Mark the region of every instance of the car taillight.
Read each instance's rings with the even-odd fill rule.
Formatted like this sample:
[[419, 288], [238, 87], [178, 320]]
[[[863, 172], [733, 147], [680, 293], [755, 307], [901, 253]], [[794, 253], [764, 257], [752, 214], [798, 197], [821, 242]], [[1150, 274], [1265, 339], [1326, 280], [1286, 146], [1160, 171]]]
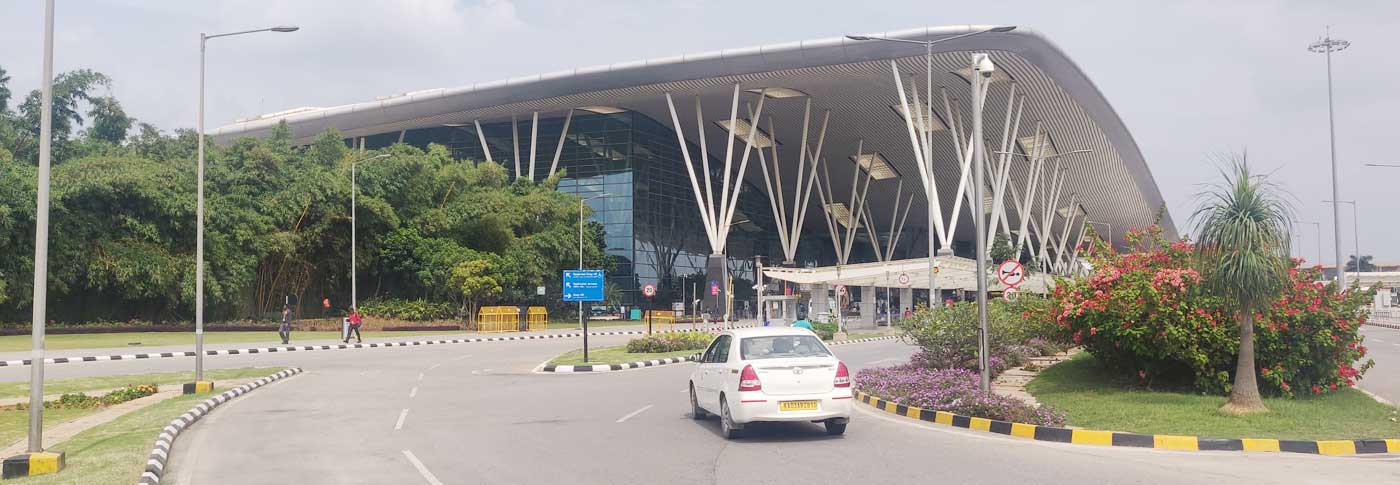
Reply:
[[839, 388], [850, 388], [850, 377], [848, 369], [843, 362], [838, 362], [838, 366], [836, 372], [834, 382], [834, 387]]
[[763, 388], [754, 368], [750, 365], [746, 365], [746, 367], [742, 370], [738, 387], [738, 391], [758, 391]]

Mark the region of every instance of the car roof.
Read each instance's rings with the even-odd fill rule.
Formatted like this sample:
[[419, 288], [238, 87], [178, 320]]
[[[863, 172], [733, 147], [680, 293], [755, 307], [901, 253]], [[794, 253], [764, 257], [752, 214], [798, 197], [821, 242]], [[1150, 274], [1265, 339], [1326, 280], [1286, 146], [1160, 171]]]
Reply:
[[813, 332], [804, 328], [794, 327], [752, 327], [746, 328], [732, 329], [728, 331], [738, 338], [792, 335], [814, 335]]

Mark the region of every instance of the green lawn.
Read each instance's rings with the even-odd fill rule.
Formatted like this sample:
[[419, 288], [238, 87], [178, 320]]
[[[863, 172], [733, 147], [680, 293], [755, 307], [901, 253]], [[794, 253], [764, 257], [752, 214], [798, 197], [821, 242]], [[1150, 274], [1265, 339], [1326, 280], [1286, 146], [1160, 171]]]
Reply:
[[1070, 360], [1048, 368], [1028, 385], [1028, 391], [1041, 402], [1067, 413], [1071, 425], [1089, 429], [1154, 434], [1188, 435], [1217, 438], [1333, 439], [1400, 439], [1400, 409], [1378, 403], [1354, 388], [1313, 398], [1265, 398], [1270, 413], [1235, 418], [1216, 411], [1226, 401], [1225, 397], [1173, 392], [1150, 391], [1126, 388], [1117, 379], [1107, 374], [1089, 354], [1081, 353]]
[[175, 397], [123, 416], [103, 425], [87, 430], [64, 442], [45, 445], [49, 450], [66, 452], [66, 468], [57, 474], [9, 480], [5, 481], [6, 485], [126, 483], [135, 482], [143, 471], [147, 457], [160, 430], [174, 418], [210, 396], [206, 394]]
[[[168, 372], [149, 374], [108, 376], [45, 381], [45, 395], [112, 389], [132, 385], [155, 383], [162, 388], [171, 388], [193, 380], [193, 372]], [[205, 379], [213, 380], [218, 387], [219, 381], [233, 379], [254, 379], [278, 372], [283, 368], [240, 368], [238, 369], [211, 369], [205, 371]], [[29, 391], [29, 381], [0, 384], [0, 399], [27, 396]]]
[[[46, 349], [52, 350], [127, 347], [134, 349], [150, 346], [194, 345], [194, 336], [192, 332], [139, 332], [135, 333], [74, 334], [51, 334], [46, 336], [45, 343]], [[274, 329], [264, 332], [209, 332], [205, 334], [205, 344], [244, 343], [255, 343], [280, 344], [280, 338]], [[0, 336], [0, 352], [10, 352], [27, 351], [31, 349], [32, 340], [30, 335]], [[447, 335], [463, 332], [433, 331], [364, 331], [364, 339], [428, 335]], [[291, 336], [292, 343], [310, 340], [339, 339], [339, 331], [294, 331]]]
[[[702, 352], [702, 349], [662, 353], [628, 353], [625, 346], [616, 346], [614, 347], [590, 348], [588, 364], [618, 364], [663, 358], [687, 356]], [[564, 353], [551, 360], [549, 364], [560, 365], [584, 365], [582, 349]]]
[[[10, 406], [0, 411], [0, 447], [7, 446], [27, 436], [29, 423], [29, 410], [17, 410]], [[90, 409], [46, 409], [43, 414], [44, 426], [47, 428], [101, 411], [100, 407]]]

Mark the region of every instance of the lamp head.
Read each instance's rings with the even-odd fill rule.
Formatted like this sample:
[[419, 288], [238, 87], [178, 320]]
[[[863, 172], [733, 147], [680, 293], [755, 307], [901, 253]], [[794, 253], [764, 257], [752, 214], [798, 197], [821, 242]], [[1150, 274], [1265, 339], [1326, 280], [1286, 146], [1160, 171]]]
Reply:
[[990, 32], [994, 32], [1003, 33], [1012, 31], [1016, 29], [1017, 27], [1013, 25], [1006, 26], [999, 26], [989, 29]]
[[273, 27], [270, 30], [274, 32], [293, 32], [299, 30], [299, 26], [289, 26], [286, 25]]
[[872, 40], [872, 38], [868, 36], [856, 35], [847, 35], [846, 37], [851, 40], [862, 41]]

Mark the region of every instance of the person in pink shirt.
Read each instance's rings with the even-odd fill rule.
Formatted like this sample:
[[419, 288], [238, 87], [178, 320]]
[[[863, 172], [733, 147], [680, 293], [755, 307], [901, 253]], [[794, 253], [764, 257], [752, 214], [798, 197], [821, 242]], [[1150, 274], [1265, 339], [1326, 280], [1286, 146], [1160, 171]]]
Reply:
[[361, 333], [362, 318], [356, 309], [352, 307], [351, 311], [348, 317], [349, 327], [344, 342], [348, 344], [351, 333], [352, 335], [353, 333], [358, 343], [362, 342]]

